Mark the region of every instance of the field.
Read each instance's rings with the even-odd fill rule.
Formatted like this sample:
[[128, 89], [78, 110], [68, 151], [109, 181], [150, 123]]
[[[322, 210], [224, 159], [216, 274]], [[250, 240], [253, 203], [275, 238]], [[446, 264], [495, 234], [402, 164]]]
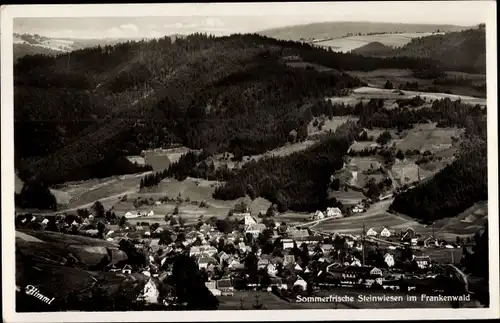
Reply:
[[[258, 198], [253, 201], [243, 198], [230, 201], [215, 200], [212, 195], [215, 190], [216, 182], [190, 178], [185, 179], [187, 180], [181, 182], [173, 179], [164, 179], [157, 187], [138, 193], [130, 194], [125, 201], [119, 201], [114, 204], [114, 211], [117, 216], [125, 215], [126, 212], [136, 210], [134, 206], [133, 201], [138, 197], [152, 200], [152, 205], [144, 205], [136, 209], [145, 212], [153, 211], [155, 215], [150, 217], [141, 217], [130, 220], [131, 223], [138, 222], [163, 222], [166, 214], [172, 213], [175, 207], [175, 203], [167, 203], [159, 205], [154, 205], [154, 202], [166, 196], [172, 199], [176, 199], [180, 195], [183, 200], [190, 199], [179, 206], [179, 215], [186, 219], [188, 223], [196, 221], [202, 214], [205, 219], [214, 216], [221, 218], [225, 217], [231, 208], [242, 200], [246, 200], [253, 215], [257, 215], [261, 210], [266, 211], [269, 207], [271, 203], [262, 198]], [[206, 202], [207, 207], [199, 207], [200, 202]]]
[[366, 198], [363, 193], [357, 191], [349, 190], [347, 191], [334, 191], [330, 193], [330, 196], [335, 198], [343, 204], [346, 205], [355, 205], [362, 201], [362, 200]]
[[320, 42], [315, 42], [315, 45], [332, 48], [333, 51], [348, 52], [373, 42], [379, 42], [387, 46], [394, 47], [401, 47], [409, 43], [413, 38], [426, 37], [435, 33], [427, 32], [429, 33], [401, 33], [358, 36], [342, 37]]
[[[349, 71], [348, 73], [354, 76], [361, 78], [371, 86], [383, 88], [387, 80], [390, 81], [396, 89], [400, 84], [405, 84], [408, 82], [413, 83], [417, 82], [419, 86], [426, 87], [435, 86], [433, 83], [433, 79], [424, 79], [416, 78], [409, 69], [377, 69], [377, 70], [365, 72], [366, 71]], [[482, 84], [486, 83], [486, 76], [482, 74], [472, 74], [460, 72], [446, 72], [446, 79], [453, 79], [457, 77], [466, 78], [469, 84], [457, 85], [448, 84], [446, 85], [436, 85], [444, 91], [451, 91], [451, 93], [461, 93], [459, 94], [475, 97], [483, 97], [485, 94], [472, 87], [472, 85]]]
[[66, 204], [67, 209], [72, 210], [79, 207], [90, 207], [97, 200], [101, 201], [105, 207], [109, 207], [122, 196], [136, 192], [139, 188], [140, 179], [149, 172], [117, 176], [100, 179], [95, 179], [79, 182], [70, 182], [57, 187], [51, 190], [58, 200], [58, 204]]
[[[309, 137], [313, 137], [319, 135], [328, 133], [330, 131], [334, 131], [340, 126], [345, 123], [349, 121], [356, 121], [360, 118], [352, 116], [347, 116], [345, 117], [333, 117], [330, 121], [330, 119], [325, 117], [323, 118], [314, 118], [308, 126], [308, 131]], [[321, 129], [322, 130], [312, 124], [316, 121], [320, 123], [324, 122], [324, 124]]]
[[327, 232], [334, 232], [346, 234], [361, 234], [363, 229], [363, 223], [366, 229], [367, 230], [372, 227], [378, 232], [382, 231], [383, 226], [399, 231], [411, 227], [419, 233], [424, 226], [411, 219], [387, 213], [386, 210], [392, 202], [392, 198], [378, 203], [372, 206], [367, 212], [345, 218], [327, 220], [315, 226], [315, 229]]

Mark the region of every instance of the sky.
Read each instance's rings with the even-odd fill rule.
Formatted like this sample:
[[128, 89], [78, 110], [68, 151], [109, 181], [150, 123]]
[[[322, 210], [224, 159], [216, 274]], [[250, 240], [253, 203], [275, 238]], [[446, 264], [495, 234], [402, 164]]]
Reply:
[[19, 33], [39, 34], [50, 37], [91, 38], [128, 38], [159, 37], [172, 34], [187, 34], [195, 32], [209, 33], [220, 36], [235, 33], [255, 32], [266, 29], [307, 23], [343, 21], [365, 21], [403, 23], [447, 24], [470, 26], [485, 22], [488, 13], [484, 6], [480, 5], [481, 1], [468, 1], [416, 2], [344, 2], [330, 3], [325, 2], [307, 3], [250, 3], [228, 4], [186, 4], [110, 6], [50, 6], [40, 10], [20, 10], [13, 21], [13, 31]]

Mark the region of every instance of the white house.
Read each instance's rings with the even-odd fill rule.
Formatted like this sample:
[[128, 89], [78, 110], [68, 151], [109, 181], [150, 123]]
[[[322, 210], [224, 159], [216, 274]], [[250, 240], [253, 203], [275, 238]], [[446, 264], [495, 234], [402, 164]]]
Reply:
[[327, 209], [327, 217], [334, 217], [332, 218], [342, 217], [342, 213], [340, 209], [336, 207], [330, 207], [328, 208]]
[[152, 210], [148, 212], [147, 215], [149, 217], [155, 216], [154, 215], [154, 211]]
[[132, 270], [131, 266], [127, 264], [127, 265], [124, 266], [122, 270], [122, 273], [125, 274], [131, 274], [132, 272]]
[[388, 253], [386, 253], [384, 257], [384, 261], [387, 265], [389, 267], [393, 267], [395, 264], [394, 256]]
[[41, 222], [43, 225], [47, 225], [49, 221], [47, 218], [44, 218], [42, 222]]
[[385, 237], [390, 237], [391, 235], [391, 233], [389, 229], [385, 227], [384, 227], [382, 231], [380, 232], [380, 236]]
[[91, 213], [88, 217], [89, 220], [94, 220], [94, 217]]
[[376, 233], [378, 232], [373, 229], [375, 228], [371, 228], [367, 231], [366, 235], [369, 236], [377, 236], [378, 233]]
[[157, 201], [156, 200], [155, 205], [159, 206], [157, 205], [162, 205], [162, 202], [161, 201]]
[[364, 212], [364, 209], [360, 206], [355, 206], [352, 211], [354, 213], [360, 213]]
[[266, 227], [264, 224], [260, 223], [256, 223], [249, 225], [246, 229], [245, 233], [249, 233], [253, 236], [256, 237], [260, 236], [259, 235]]
[[293, 248], [294, 245], [294, 241], [291, 239], [282, 239], [282, 243], [283, 247], [284, 250], [290, 248], [290, 249]]
[[128, 218], [135, 218], [139, 217], [139, 213], [136, 211], [128, 211], [130, 212], [126, 212], [125, 217]]
[[318, 211], [317, 210], [313, 217], [313, 220], [317, 220], [324, 219], [325, 217], [323, 213], [324, 212]]
[[302, 267], [298, 264], [296, 264], [294, 268], [294, 270], [298, 271], [302, 271], [303, 270]]
[[303, 279], [300, 277], [298, 277], [293, 286], [296, 287], [294, 286], [299, 286], [302, 290], [306, 290], [307, 288], [307, 282]]
[[361, 267], [362, 265], [360, 260], [354, 257], [350, 265], [351, 266]]
[[429, 256], [413, 256], [413, 259], [417, 265], [420, 269], [425, 269], [429, 267], [431, 261]]

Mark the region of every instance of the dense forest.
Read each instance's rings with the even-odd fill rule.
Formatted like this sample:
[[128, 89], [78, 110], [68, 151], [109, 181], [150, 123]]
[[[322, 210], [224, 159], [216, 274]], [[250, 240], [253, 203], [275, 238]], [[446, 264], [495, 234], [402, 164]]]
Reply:
[[246, 163], [225, 185], [217, 188], [214, 194], [215, 198], [229, 200], [248, 195], [252, 197], [262, 196], [278, 206], [281, 212], [291, 209], [297, 211], [312, 211], [336, 205], [336, 201], [328, 199], [327, 190], [330, 183], [330, 177], [333, 172], [343, 167], [345, 153], [362, 129], [355, 122], [348, 122], [340, 127], [331, 135], [316, 145], [302, 152], [295, 153], [285, 157], [272, 157]]
[[398, 48], [392, 48], [379, 43], [371, 43], [354, 50], [353, 53], [369, 56], [388, 57], [408, 57], [429, 59], [438, 63], [441, 69], [474, 73], [486, 74], [486, 37], [485, 26], [482, 25], [477, 28], [422, 37], [412, 39], [409, 43], [402, 47]]
[[457, 159], [431, 179], [404, 193], [397, 195], [390, 209], [402, 213], [409, 215], [420, 220], [425, 223], [431, 223], [438, 219], [455, 216], [477, 202], [488, 199], [487, 164], [486, 116], [467, 117], [466, 138], [462, 145]]
[[[344, 74], [341, 70], [370, 70], [382, 67], [408, 67], [423, 68], [431, 64], [424, 60], [403, 58], [368, 58], [357, 55], [337, 53], [298, 42], [281, 41], [256, 35], [237, 35], [217, 37], [195, 34], [183, 39], [179, 38], [174, 41], [167, 37], [161, 39], [82, 49], [53, 57], [39, 55], [22, 57], [15, 65], [15, 139], [16, 166], [22, 180], [43, 180], [49, 184], [114, 174], [116, 166], [109, 162], [97, 173], [93, 171], [102, 159], [111, 160], [127, 154], [137, 154], [143, 149], [180, 144], [197, 149], [210, 149], [216, 151], [239, 151], [243, 154], [261, 153], [287, 142], [290, 131], [303, 132], [309, 120], [304, 108], [311, 100], [340, 93], [345, 89], [363, 85], [360, 80]], [[339, 70], [323, 73], [315, 70], [289, 67], [282, 59], [291, 55], [300, 55], [304, 60]]]

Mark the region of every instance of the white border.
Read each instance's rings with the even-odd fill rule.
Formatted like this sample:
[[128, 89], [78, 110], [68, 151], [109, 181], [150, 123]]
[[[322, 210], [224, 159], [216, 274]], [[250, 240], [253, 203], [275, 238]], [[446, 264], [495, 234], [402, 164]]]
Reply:
[[[499, 242], [498, 197], [497, 87], [496, 36], [496, 1], [432, 1], [435, 8], [446, 6], [475, 5], [485, 17], [487, 41], [488, 145], [488, 172], [490, 260], [490, 309], [394, 309], [372, 310], [363, 309], [349, 310], [292, 310], [244, 311], [240, 316], [238, 311], [126, 312], [91, 312], [38, 313], [34, 314], [15, 313], [15, 303], [14, 218], [13, 214], [14, 206], [13, 88], [13, 53], [12, 49], [13, 27], [13, 17], [116, 17], [209, 15], [216, 16], [254, 16], [275, 14], [284, 15], [317, 15], [325, 5], [335, 5], [331, 3], [286, 3], [167, 4], [77, 5], [55, 5], [1, 6], [1, 104], [2, 192], [2, 246], [3, 316], [5, 322], [86, 322], [119, 321], [124, 320], [133, 322], [148, 321], [261, 321], [339, 320], [430, 319], [442, 319], [499, 318], [499, 294], [494, 292], [499, 290], [499, 260], [498, 247]], [[383, 5], [394, 7], [397, 2], [383, 3], [369, 2], [357, 2], [350, 5], [368, 10], [367, 5], [386, 10]], [[411, 2], [405, 2], [408, 6], [412, 6]]]

